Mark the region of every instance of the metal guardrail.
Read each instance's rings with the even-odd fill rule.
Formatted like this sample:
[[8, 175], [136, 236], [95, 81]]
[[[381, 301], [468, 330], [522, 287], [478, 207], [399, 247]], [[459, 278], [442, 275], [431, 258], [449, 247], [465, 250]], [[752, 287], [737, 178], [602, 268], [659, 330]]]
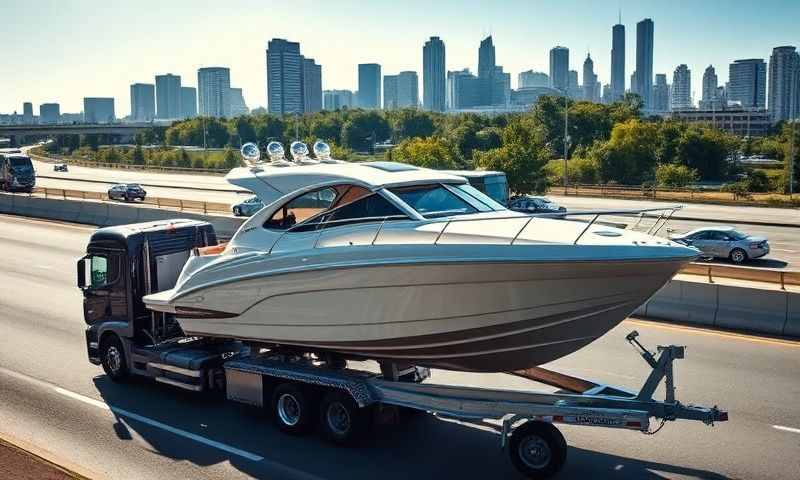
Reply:
[[[197, 211], [205, 214], [212, 213], [231, 213], [231, 206], [225, 203], [200, 201], [158, 197], [154, 197], [150, 196], [141, 201], [132, 202], [133, 205], [143, 205], [154, 206], [157, 208], [174, 209], [180, 211]], [[53, 188], [47, 187], [35, 187], [31, 195], [37, 194], [41, 195], [45, 198], [52, 198], [103, 201], [116, 201], [109, 198], [107, 192], [100, 192]]]
[[685, 274], [702, 276], [707, 278], [710, 283], [715, 283], [714, 278], [721, 278], [768, 283], [779, 285], [782, 290], [786, 290], [786, 286], [800, 286], [800, 271], [795, 271], [777, 270], [738, 266], [714, 264], [710, 264], [701, 262], [695, 262], [684, 267], [680, 273]]
[[210, 169], [179, 167], [171, 167], [148, 165], [141, 165], [117, 163], [109, 163], [97, 162], [87, 159], [82, 159], [74, 157], [70, 157], [54, 154], [49, 154], [45, 156], [30, 152], [28, 154], [32, 159], [48, 163], [65, 163], [69, 165], [82, 166], [92, 168], [98, 168], [128, 170], [141, 171], [154, 171], [176, 173], [224, 175], [230, 171], [229, 169]]
[[760, 205], [783, 204], [790, 204], [798, 202], [798, 197], [772, 192], [734, 192], [724, 191], [720, 188], [686, 187], [662, 187], [643, 185], [634, 186], [628, 185], [602, 184], [571, 184], [566, 187], [553, 186], [550, 193], [568, 196], [582, 196], [611, 197], [650, 200], [656, 199], [682, 201], [722, 201], [731, 203]]

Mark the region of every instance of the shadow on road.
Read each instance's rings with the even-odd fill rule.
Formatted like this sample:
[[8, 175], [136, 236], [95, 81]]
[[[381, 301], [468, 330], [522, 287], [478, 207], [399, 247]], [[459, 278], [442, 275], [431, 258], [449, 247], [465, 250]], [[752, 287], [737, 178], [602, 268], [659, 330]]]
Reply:
[[[772, 258], [760, 258], [747, 261], [740, 266], [771, 269], [783, 269], [788, 267], [789, 263], [785, 261]], [[733, 265], [738, 265], [728, 259], [717, 258], [715, 259], [703, 259], [702, 261], [710, 264]]]
[[[361, 478], [401, 479], [454, 478], [521, 478], [511, 465], [506, 454], [499, 449], [499, 440], [496, 433], [440, 420], [430, 415], [414, 415], [399, 424], [377, 426], [374, 435], [358, 448], [339, 448], [326, 443], [314, 435], [299, 437], [287, 436], [277, 431], [263, 412], [229, 402], [219, 395], [200, 395], [164, 386], [145, 379], [134, 379], [124, 384], [113, 383], [104, 376], [98, 376], [93, 381], [107, 405], [264, 457], [263, 461], [254, 461], [182, 437], [134, 419], [117, 411], [115, 425], [109, 425], [122, 440], [144, 439], [154, 453], [175, 460], [189, 461], [198, 466], [209, 466], [228, 462], [239, 471], [256, 478], [317, 478], [351, 480]], [[700, 478], [717, 479], [726, 478], [712, 472], [672, 465], [642, 461], [580, 448], [569, 448], [567, 467], [558, 478], [633, 478], [654, 479], [681, 475]]]

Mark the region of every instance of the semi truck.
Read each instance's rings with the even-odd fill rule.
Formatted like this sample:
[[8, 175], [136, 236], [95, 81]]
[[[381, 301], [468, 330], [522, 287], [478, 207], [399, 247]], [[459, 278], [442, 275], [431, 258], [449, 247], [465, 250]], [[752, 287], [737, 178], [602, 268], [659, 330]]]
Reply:
[[[652, 369], [638, 392], [559, 373], [538, 367], [512, 373], [537, 383], [558, 387], [558, 392], [530, 390], [518, 391], [435, 384], [428, 368], [384, 362], [375, 365], [363, 359], [343, 359], [282, 345], [267, 345], [226, 338], [202, 338], [185, 336], [175, 316], [147, 310], [142, 301], [143, 296], [174, 287], [189, 256], [224, 249], [211, 224], [203, 221], [180, 219], [100, 228], [90, 238], [85, 255], [77, 262], [77, 283], [84, 296], [85, 339], [89, 362], [101, 366], [110, 379], [119, 383], [132, 376], [148, 377], [168, 387], [198, 392], [222, 392], [229, 400], [268, 410], [281, 432], [303, 434], [316, 430], [328, 441], [340, 445], [357, 445], [364, 436], [375, 433], [372, 423], [379, 418], [406, 418], [401, 412], [427, 412], [438, 416], [493, 426], [499, 434], [501, 448], [507, 452], [513, 465], [528, 478], [546, 478], [558, 472], [566, 462], [567, 444], [556, 423], [651, 432], [651, 423], [681, 420], [699, 421], [709, 425], [728, 419], [727, 412], [716, 407], [686, 405], [676, 400], [673, 364], [685, 354], [684, 346], [659, 346], [654, 354], [641, 344], [635, 331], [626, 337]], [[665, 399], [653, 398], [658, 386], [664, 383]]]
[[23, 191], [31, 193], [35, 186], [36, 177], [34, 168], [30, 158], [26, 155], [18, 150], [13, 150], [5, 151], [0, 150], [0, 190], [11, 191]]

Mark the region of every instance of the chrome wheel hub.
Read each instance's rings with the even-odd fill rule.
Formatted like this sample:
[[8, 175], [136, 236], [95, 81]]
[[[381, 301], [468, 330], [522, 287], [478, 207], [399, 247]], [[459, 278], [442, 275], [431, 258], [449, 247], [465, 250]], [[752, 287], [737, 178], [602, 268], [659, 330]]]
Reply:
[[541, 437], [531, 436], [522, 441], [519, 446], [519, 455], [523, 462], [529, 467], [533, 469], [540, 469], [545, 467], [549, 462], [552, 454], [550, 449], [546, 442]]
[[300, 420], [301, 411], [299, 403], [295, 397], [289, 394], [284, 394], [279, 397], [277, 404], [277, 412], [282, 422], [289, 426], [295, 426]]

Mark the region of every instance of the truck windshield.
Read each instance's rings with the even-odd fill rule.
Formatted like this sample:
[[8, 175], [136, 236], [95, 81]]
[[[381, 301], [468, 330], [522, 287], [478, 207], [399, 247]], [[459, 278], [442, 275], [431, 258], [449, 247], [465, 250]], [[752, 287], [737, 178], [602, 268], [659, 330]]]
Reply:
[[91, 287], [97, 287], [106, 284], [108, 279], [108, 267], [107, 258], [103, 256], [98, 256], [96, 255], [91, 257]]
[[10, 157], [9, 160], [10, 165], [14, 172], [20, 174], [33, 174], [33, 167], [30, 158], [24, 157]]

